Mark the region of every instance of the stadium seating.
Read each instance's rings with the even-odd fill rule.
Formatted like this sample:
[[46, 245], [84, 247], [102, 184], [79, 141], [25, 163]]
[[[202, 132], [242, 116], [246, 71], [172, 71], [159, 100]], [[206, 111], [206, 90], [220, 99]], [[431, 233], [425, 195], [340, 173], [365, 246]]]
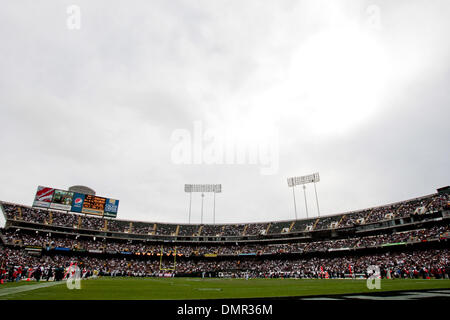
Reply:
[[6, 271], [2, 277], [9, 278], [16, 270], [42, 268], [45, 274], [53, 274], [74, 262], [83, 267], [87, 276], [97, 271], [100, 275], [117, 276], [159, 276], [166, 266], [176, 265], [171, 272], [176, 276], [195, 275], [207, 272], [217, 275], [225, 273], [237, 276], [245, 273], [255, 277], [292, 277], [315, 278], [324, 276], [320, 270], [326, 270], [331, 277], [339, 278], [352, 276], [351, 272], [365, 277], [367, 265], [374, 264], [380, 266], [384, 274], [391, 273], [398, 277], [448, 277], [450, 270], [450, 258], [448, 249], [449, 227], [449, 194], [435, 194], [392, 204], [351, 212], [300, 220], [239, 224], [206, 225], [147, 222], [110, 219], [51, 210], [38, 209], [12, 203], [0, 202], [0, 208], [6, 219], [6, 227], [0, 230], [0, 262]]

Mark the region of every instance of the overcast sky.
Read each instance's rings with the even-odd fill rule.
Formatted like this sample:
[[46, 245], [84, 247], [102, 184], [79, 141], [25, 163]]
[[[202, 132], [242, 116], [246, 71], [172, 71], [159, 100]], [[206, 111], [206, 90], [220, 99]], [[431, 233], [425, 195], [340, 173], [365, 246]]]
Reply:
[[[293, 194], [285, 178], [319, 172], [321, 180], [317, 185], [321, 214], [326, 215], [371, 207], [434, 193], [437, 188], [450, 184], [450, 36], [450, 1], [283, 1], [224, 1], [220, 0], [184, 1], [37, 1], [7, 0], [0, 4], [0, 200], [31, 205], [38, 185], [64, 189], [79, 184], [94, 188], [98, 195], [120, 199], [118, 218], [157, 222], [188, 222], [189, 195], [184, 192], [184, 183], [221, 183], [223, 192], [216, 195], [216, 223], [288, 220], [294, 218]], [[213, 197], [206, 194], [203, 223], [212, 223]], [[200, 222], [201, 196], [193, 194], [192, 222]], [[306, 216], [302, 188], [295, 188], [299, 219]], [[317, 215], [313, 185], [306, 188], [310, 216]], [[239, 158], [237, 150], [243, 151], [247, 158]]]

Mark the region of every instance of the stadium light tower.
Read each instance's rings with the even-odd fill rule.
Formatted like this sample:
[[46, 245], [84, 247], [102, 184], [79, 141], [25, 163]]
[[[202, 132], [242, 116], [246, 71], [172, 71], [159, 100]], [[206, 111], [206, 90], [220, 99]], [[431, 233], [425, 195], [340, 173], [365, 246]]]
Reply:
[[203, 224], [203, 208], [204, 196], [205, 196], [203, 192], [201, 195], [202, 200], [201, 205], [201, 224]]
[[306, 214], [307, 218], [309, 218], [308, 209], [307, 203], [306, 192], [306, 187], [307, 186], [303, 185], [304, 196], [305, 202]]
[[288, 186], [293, 188], [294, 205], [295, 213], [295, 217], [297, 221], [297, 212], [295, 196], [295, 186], [298, 185], [302, 185], [303, 187], [305, 201], [305, 205], [307, 218], [309, 218], [306, 195], [306, 184], [310, 183], [314, 183], [314, 187], [317, 205], [318, 215], [320, 218], [320, 214], [319, 205], [316, 186], [316, 182], [320, 182], [320, 178], [319, 173], [313, 173], [313, 174], [305, 176], [287, 178]]
[[185, 192], [189, 193], [190, 195], [189, 213], [189, 217], [188, 220], [190, 225], [191, 221], [191, 215], [192, 197], [192, 193], [195, 192], [200, 192], [201, 194], [202, 199], [201, 210], [201, 224], [203, 224], [203, 202], [205, 194], [206, 193], [212, 193], [214, 194], [213, 217], [213, 224], [215, 224], [215, 206], [216, 208], [215, 201], [216, 193], [221, 193], [222, 189], [222, 185], [220, 184], [185, 184]]

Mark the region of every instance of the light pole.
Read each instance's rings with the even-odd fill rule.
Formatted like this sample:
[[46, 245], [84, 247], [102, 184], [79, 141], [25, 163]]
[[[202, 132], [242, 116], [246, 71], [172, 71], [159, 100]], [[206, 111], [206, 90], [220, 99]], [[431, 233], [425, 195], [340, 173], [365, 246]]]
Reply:
[[316, 186], [316, 182], [314, 179], [314, 185], [315, 193], [317, 208], [318, 213], [318, 217], [320, 217], [320, 212], [318, 199]]
[[192, 192], [189, 192], [190, 196], [189, 209], [189, 215], [188, 222], [190, 225], [191, 221], [191, 214], [192, 198]]
[[309, 218], [308, 209], [306, 195], [306, 190], [305, 192], [306, 188], [306, 187], [307, 186], [303, 185], [304, 195], [305, 203], [306, 213], [307, 219]]
[[316, 186], [316, 182], [320, 182], [320, 178], [319, 173], [313, 173], [315, 174], [307, 175], [308, 176], [291, 177], [287, 179], [288, 185], [288, 186], [293, 188], [294, 210], [295, 210], [296, 220], [297, 218], [297, 212], [295, 196], [295, 186], [298, 185], [302, 185], [303, 187], [305, 203], [306, 213], [307, 218], [309, 218], [309, 214], [308, 210], [306, 192], [306, 184], [310, 183], [314, 183], [314, 187], [317, 206], [318, 214], [319, 218], [320, 216], [320, 212], [318, 199]]
[[213, 209], [213, 223], [215, 226], [215, 203], [216, 195], [215, 197], [216, 192], [214, 192], [214, 196]]
[[292, 187], [293, 193], [294, 206], [295, 214], [295, 219], [298, 220], [297, 211], [296, 205], [295, 192], [295, 186]]
[[221, 193], [221, 184], [185, 184], [185, 192], [189, 192], [190, 193], [189, 216], [189, 223], [190, 225], [191, 216], [192, 194], [194, 192], [200, 192], [201, 194], [202, 199], [201, 206], [201, 224], [203, 224], [203, 220], [204, 202], [205, 193], [209, 193], [213, 192], [214, 194], [213, 213], [213, 221], [215, 225], [215, 209], [216, 205], [215, 194], [217, 193]]
[[203, 205], [204, 193], [201, 194], [202, 199], [201, 208], [201, 224], [203, 224]]

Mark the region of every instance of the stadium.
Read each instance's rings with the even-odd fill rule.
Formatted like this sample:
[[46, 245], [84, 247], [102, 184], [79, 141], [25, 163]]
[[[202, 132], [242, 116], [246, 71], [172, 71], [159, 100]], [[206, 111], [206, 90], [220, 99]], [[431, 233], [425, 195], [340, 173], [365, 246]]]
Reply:
[[[0, 311], [14, 311], [13, 317], [63, 317], [67, 316], [112, 318], [151, 317], [195, 319], [253, 314], [285, 320], [307, 316], [320, 317], [327, 311], [333, 316], [364, 318], [370, 316], [407, 318], [407, 312], [443, 310], [450, 299], [450, 125], [450, 1], [316, 0], [230, 0], [42, 1], [5, 1], [0, 14]], [[355, 310], [357, 305], [369, 306], [360, 313]]]
[[[241, 224], [163, 224], [156, 222], [131, 221], [52, 209], [6, 202], [0, 204], [6, 223], [0, 232], [1, 244], [1, 276], [0, 299], [53, 299], [58, 300], [91, 299], [172, 300], [294, 297], [310, 299], [316, 296], [341, 296], [375, 292], [391, 292], [395, 297], [406, 291], [416, 292], [414, 298], [420, 298], [416, 291], [433, 289], [437, 297], [448, 297], [450, 286], [449, 222], [450, 216], [450, 187], [445, 187], [430, 195], [357, 211], [309, 219]], [[34, 205], [46, 197], [47, 207], [71, 204], [61, 194], [65, 192], [39, 186]], [[88, 188], [69, 188], [73, 192], [87, 192], [94, 198], [95, 191]], [[75, 276], [79, 287], [71, 291], [64, 284], [73, 281]], [[371, 287], [367, 284], [370, 279], [381, 281], [379, 288]], [[55, 194], [50, 206], [49, 191]]]

